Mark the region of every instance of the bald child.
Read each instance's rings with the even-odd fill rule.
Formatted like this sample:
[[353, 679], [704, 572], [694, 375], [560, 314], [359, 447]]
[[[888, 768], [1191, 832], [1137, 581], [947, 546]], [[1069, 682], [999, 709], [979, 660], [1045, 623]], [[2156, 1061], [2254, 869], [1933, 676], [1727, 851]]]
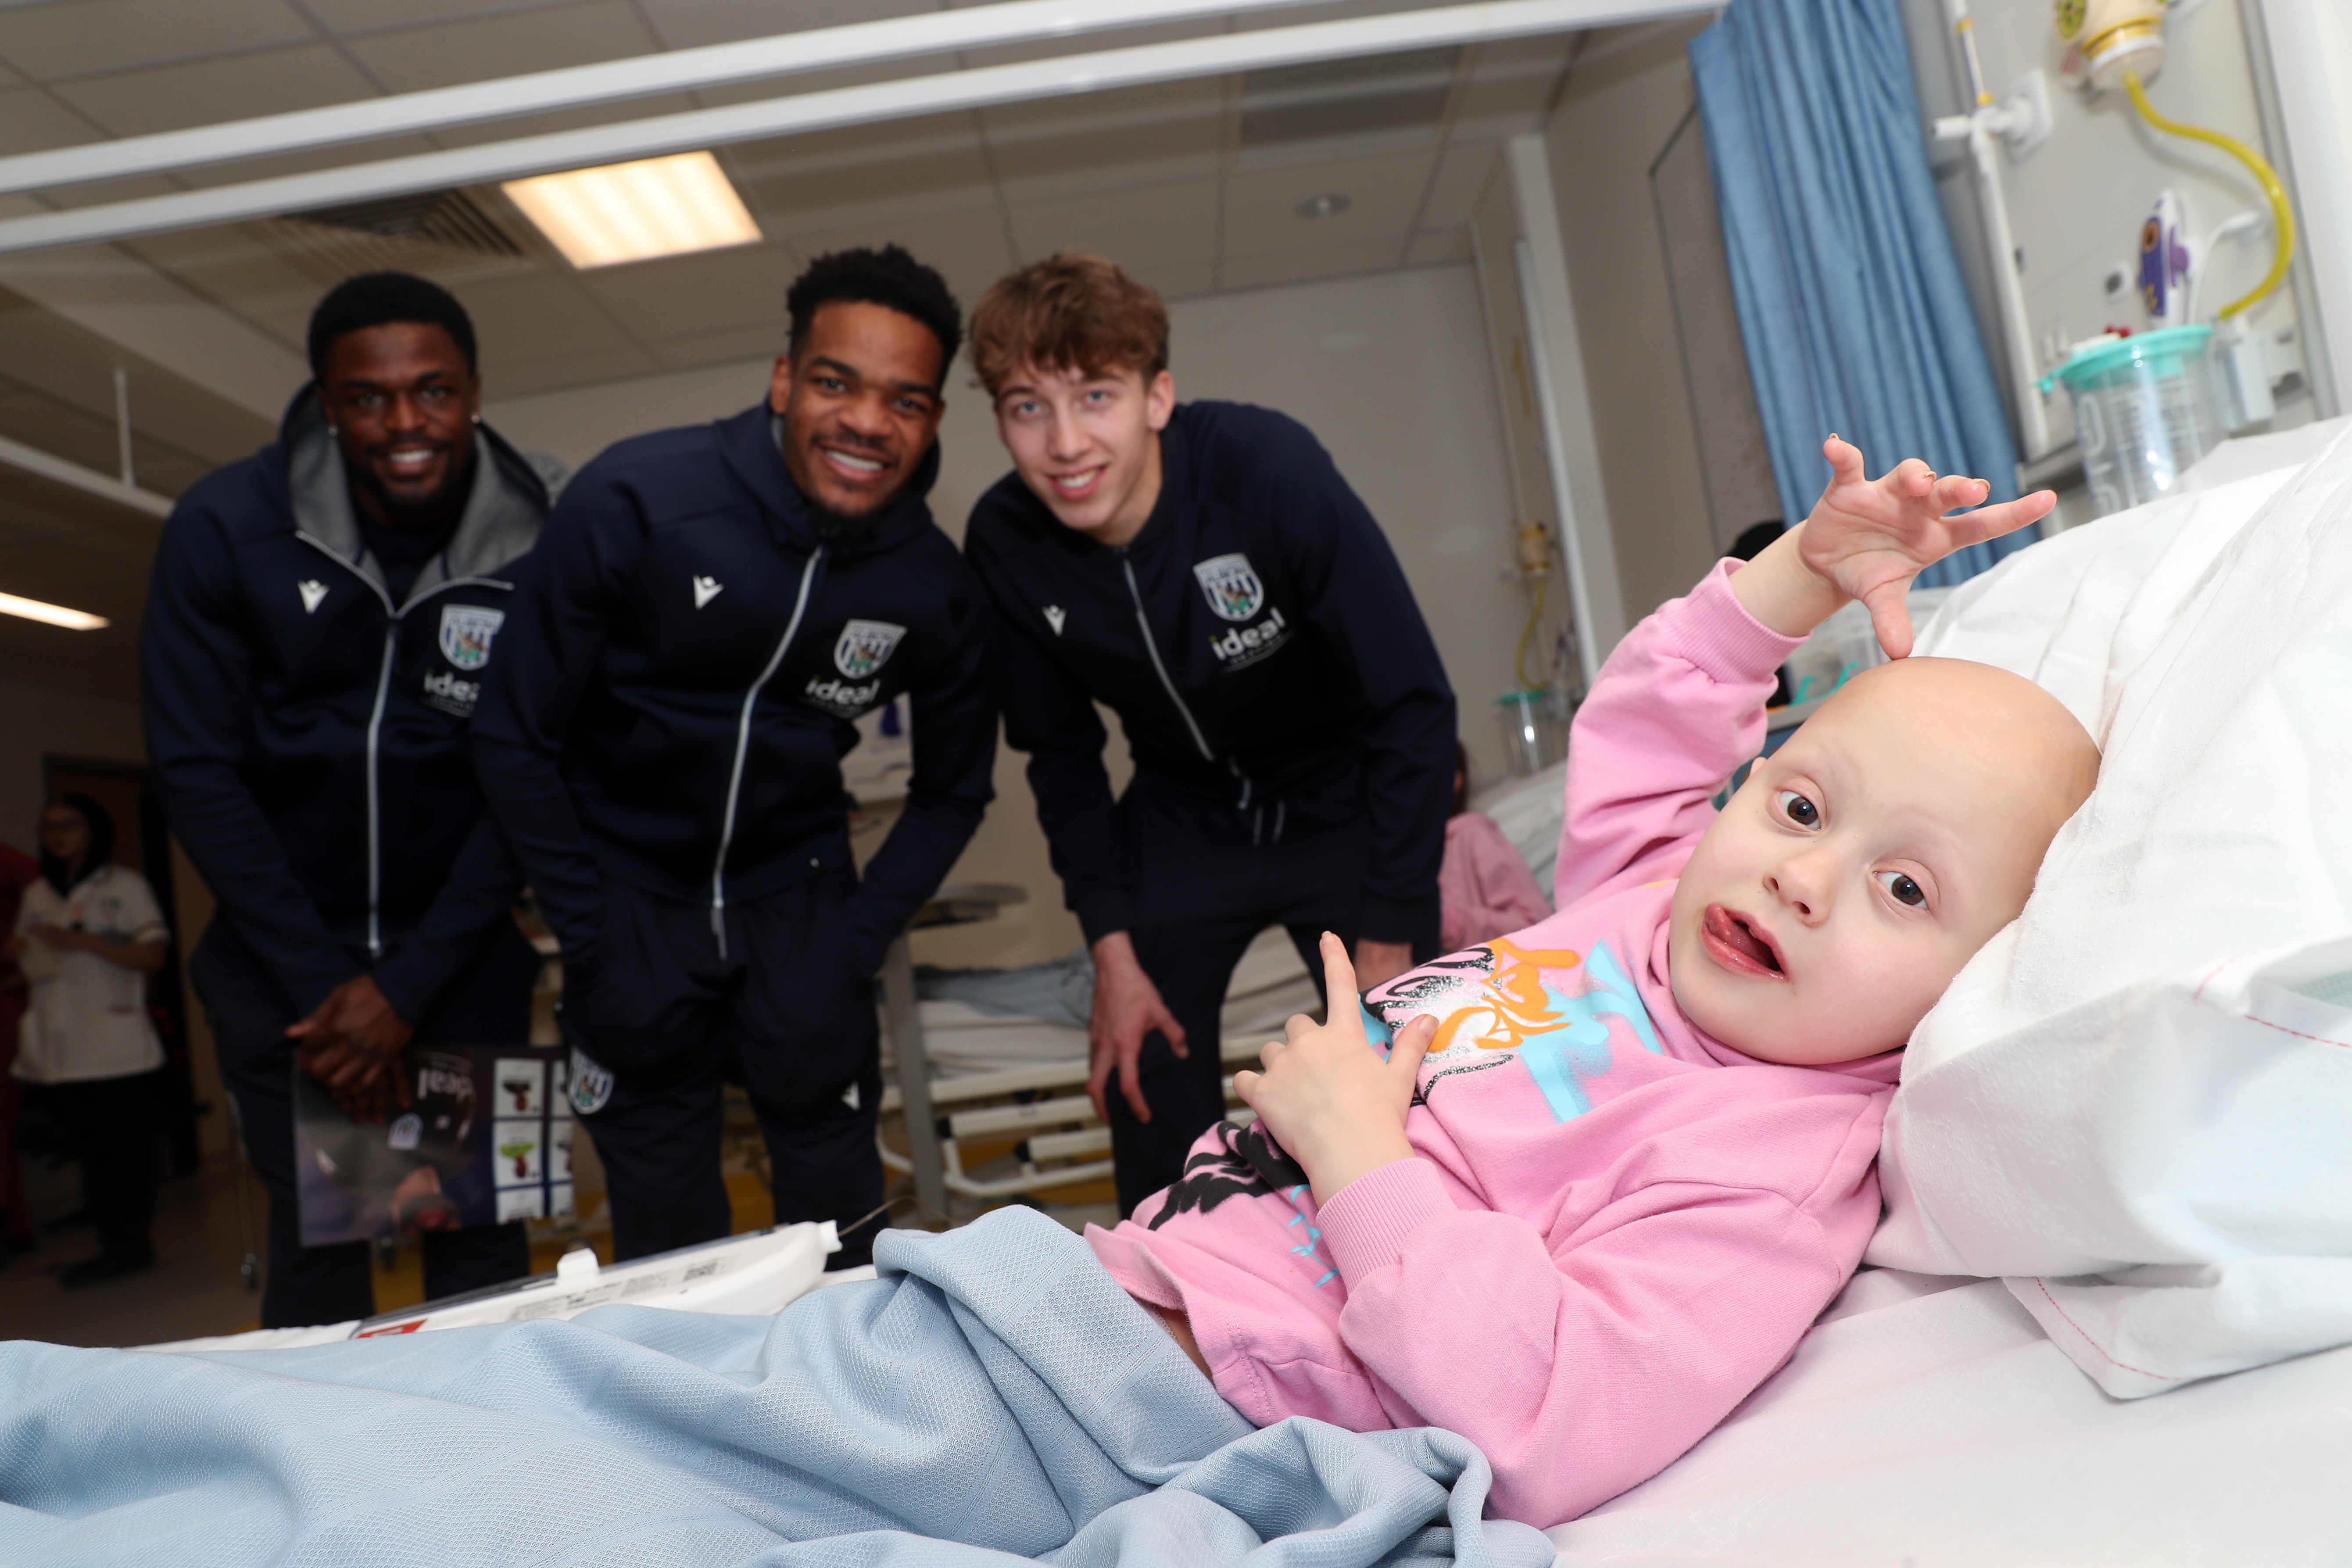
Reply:
[[[2094, 785], [2098, 752], [2067, 710], [2028, 680], [1962, 660], [1914, 659], [1904, 595], [1919, 571], [1955, 550], [2033, 522], [2052, 506], [2048, 492], [1990, 507], [1981, 480], [1937, 477], [1915, 459], [1868, 481], [1859, 450], [1833, 437], [1823, 447], [1834, 477], [1811, 516], [1745, 567], [1729, 561], [1626, 637], [1575, 721], [1554, 917], [1406, 973], [1321, 1026], [1300, 1016], [1235, 1085], [1258, 1121], [1214, 1129], [1192, 1147], [1182, 1179], [1089, 1243], [1120, 1285], [1163, 1321], [1227, 1400], [1258, 1424], [1305, 1415], [1354, 1428], [1443, 1425], [1475, 1440], [1494, 1466], [1493, 1511], [1548, 1528], [1663, 1468], [1771, 1373], [1853, 1271], [1880, 1213], [1874, 1163], [1904, 1043], [1967, 960], [2021, 910], [2052, 837]], [[1892, 662], [1850, 681], [1717, 812], [1711, 799], [1760, 743], [1776, 667], [1822, 620], [1852, 599], [1865, 601]], [[1355, 992], [1344, 947], [1325, 941], [1328, 994]]]

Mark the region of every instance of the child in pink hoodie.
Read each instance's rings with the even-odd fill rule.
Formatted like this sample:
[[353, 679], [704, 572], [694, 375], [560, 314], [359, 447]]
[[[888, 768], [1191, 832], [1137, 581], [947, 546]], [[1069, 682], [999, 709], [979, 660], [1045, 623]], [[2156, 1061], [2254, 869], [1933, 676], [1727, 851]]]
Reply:
[[[1260, 1426], [1299, 1414], [1356, 1429], [1441, 1425], [1476, 1441], [1494, 1467], [1493, 1513], [1545, 1527], [1572, 1518], [1663, 1468], [1777, 1369], [1854, 1269], [1880, 1213], [1874, 1163], [1903, 1043], [1966, 960], [2021, 909], [2050, 838], [2092, 787], [2096, 749], [2062, 705], [2019, 677], [1957, 660], [1913, 659], [1902, 595], [1919, 570], [1957, 548], [2027, 524], [2050, 509], [2048, 493], [1952, 517], [1988, 489], [1909, 461], [1871, 484], [1856, 448], [1832, 437], [1832, 480], [1812, 515], [1744, 568], [1730, 561], [1640, 625], [1615, 650], [1575, 721], [1553, 917], [1396, 978], [1320, 1026], [1301, 1016], [1236, 1085], [1259, 1121], [1205, 1133], [1178, 1183], [1089, 1242], [1118, 1283], [1165, 1322], [1231, 1404]], [[1894, 662], [1856, 679], [1750, 777], [1719, 816], [1709, 800], [1758, 746], [1776, 668], [1809, 630], [1852, 597], [1865, 599]], [[1325, 937], [1329, 996], [1354, 991], [1344, 947]]]

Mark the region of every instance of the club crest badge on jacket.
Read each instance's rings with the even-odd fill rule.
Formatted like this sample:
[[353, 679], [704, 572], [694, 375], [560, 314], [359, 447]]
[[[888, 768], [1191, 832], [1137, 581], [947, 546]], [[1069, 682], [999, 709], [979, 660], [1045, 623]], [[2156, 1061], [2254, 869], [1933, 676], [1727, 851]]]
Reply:
[[1264, 585], [1244, 554], [1236, 552], [1218, 556], [1197, 563], [1192, 569], [1212, 610], [1224, 620], [1239, 623], [1251, 619], [1264, 605]]
[[834, 663], [842, 675], [852, 679], [861, 679], [886, 663], [905, 634], [905, 627], [892, 624], [852, 618], [845, 626], [834, 649]]
[[486, 665], [490, 657], [493, 640], [504, 619], [503, 610], [467, 605], [448, 605], [443, 610], [439, 630], [439, 646], [446, 658], [456, 668], [471, 671]]

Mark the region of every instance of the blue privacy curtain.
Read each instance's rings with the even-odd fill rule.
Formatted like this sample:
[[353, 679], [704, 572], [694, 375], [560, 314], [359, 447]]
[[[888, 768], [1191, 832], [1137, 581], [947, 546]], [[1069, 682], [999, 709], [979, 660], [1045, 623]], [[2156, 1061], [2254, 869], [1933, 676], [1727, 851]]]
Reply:
[[[1994, 501], [2016, 497], [2014, 442], [1941, 211], [1928, 162], [1897, 0], [1733, 0], [1717, 22], [1688, 47], [1741, 329], [1785, 516], [1792, 524], [1808, 514], [1829, 477], [1820, 445], [1833, 431], [1862, 447], [1872, 477], [1915, 455], [1938, 471], [1987, 479]], [[1958, 552], [1921, 574], [1921, 587], [1958, 584], [2034, 539], [2038, 527]]]

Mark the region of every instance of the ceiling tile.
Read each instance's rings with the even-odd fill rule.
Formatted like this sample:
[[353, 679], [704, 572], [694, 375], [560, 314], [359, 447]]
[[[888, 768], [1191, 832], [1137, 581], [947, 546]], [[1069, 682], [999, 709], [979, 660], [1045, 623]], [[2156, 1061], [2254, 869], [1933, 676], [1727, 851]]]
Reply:
[[1501, 160], [1498, 142], [1478, 142], [1447, 146], [1440, 157], [1419, 215], [1418, 226], [1427, 229], [1447, 229], [1468, 225]]
[[254, 49], [315, 38], [316, 32], [287, 0], [78, 0], [74, 3], [11, 7], [0, 11], [0, 58], [34, 79], [51, 80]]
[[658, 45], [626, 0], [593, 0], [589, 3], [548, 7], [366, 36], [348, 40], [345, 47], [391, 92], [404, 92], [652, 53]]
[[1401, 243], [1332, 245], [1224, 260], [1219, 268], [1219, 292], [1227, 292], [1274, 287], [1399, 268], [1402, 247]]
[[[1223, 244], [1225, 257], [1257, 256], [1279, 251], [1383, 241], [1399, 254], [1419, 211], [1436, 158], [1434, 153], [1423, 151], [1314, 162], [1237, 172], [1228, 178]], [[1297, 210], [1301, 203], [1324, 194], [1345, 195], [1349, 203], [1344, 210], [1320, 217], [1302, 217]]]
[[999, 210], [993, 205], [979, 210], [876, 223], [794, 237], [791, 245], [802, 258], [838, 249], [896, 242], [940, 272], [961, 305], [968, 310], [986, 286], [1015, 266]]
[[1434, 146], [1462, 70], [1464, 50], [1457, 45], [1322, 60], [1249, 71], [1241, 79], [1237, 151], [1244, 164], [1255, 165], [1310, 157], [1346, 155], [1349, 148]]
[[343, 37], [491, 15], [541, 8], [554, 5], [570, 4], [572, 0], [301, 0], [305, 9], [331, 36]]
[[[722, 330], [665, 337], [649, 344], [656, 358], [669, 370], [687, 370], [712, 364], [736, 363], [763, 355], [771, 360], [785, 349], [787, 334], [781, 310], [773, 322], [763, 325], [745, 325]], [[756, 396], [758, 384], [747, 381], [743, 399], [746, 406]]]
[[630, 337], [572, 277], [538, 274], [461, 284], [452, 289], [472, 316], [481, 348], [486, 376], [495, 364], [503, 375], [509, 365], [567, 355], [610, 350], [630, 345]]
[[1179, 266], [1134, 268], [1129, 270], [1160, 294], [1163, 300], [1171, 300], [1207, 295], [1216, 291], [1216, 268], [1212, 264], [1188, 264]]
[[[692, 331], [652, 343], [655, 357], [667, 369], [700, 369], [708, 364], [739, 364], [745, 360], [772, 360], [782, 353], [786, 336], [782, 316], [763, 327], [728, 327], [720, 331]], [[750, 405], [758, 384], [747, 380], [743, 386], [743, 402]]]
[[225, 118], [257, 116], [375, 97], [378, 91], [335, 47], [321, 44], [269, 50], [78, 80], [58, 86], [57, 93], [114, 136], [122, 136], [214, 123]]
[[[578, 274], [577, 282], [644, 344], [662, 354], [667, 339], [729, 329], [780, 335], [784, 317], [782, 294], [800, 264], [793, 253], [776, 245], [754, 245], [700, 254], [601, 268]], [[738, 349], [738, 358], [758, 350]]]
[[1223, 82], [1218, 79], [1165, 84], [1115, 92], [1062, 97], [982, 110], [979, 116], [1000, 185], [1009, 202], [1035, 201], [1213, 175], [1221, 170], [1226, 110]]
[[1015, 205], [1010, 209], [1013, 236], [1024, 261], [1039, 258], [1066, 247], [1095, 251], [1135, 268], [1213, 262], [1217, 257], [1219, 184], [1212, 178], [1049, 202]]
[[1572, 55], [1574, 35], [1561, 35], [1479, 47], [1471, 51], [1468, 79], [1458, 97], [1450, 126], [1454, 139], [1496, 138], [1539, 131]]
[[486, 356], [484, 374], [486, 395], [519, 396], [535, 392], [657, 374], [664, 366], [642, 348], [630, 344], [535, 359], [504, 362], [493, 367]]
[[683, 48], [930, 12], [940, 8], [930, 0], [639, 0], [639, 6], [667, 48]]
[[117, 472], [119, 458], [118, 437], [114, 420], [58, 397], [12, 384], [0, 395], [0, 433], [45, 453], [110, 476]]
[[770, 237], [856, 227], [941, 213], [994, 207], [995, 194], [971, 116], [957, 113], [746, 144], [730, 149], [725, 161]]
[[1473, 260], [1473, 254], [1469, 229], [1465, 226], [1438, 231], [1426, 231], [1415, 234], [1407, 246], [1403, 263], [1407, 268], [1455, 264]]
[[[200, 294], [255, 321], [290, 320], [304, 323], [327, 286], [239, 225], [149, 237], [126, 242], [124, 247]], [[300, 342], [299, 325], [293, 341]]]
[[103, 133], [94, 125], [42, 89], [26, 87], [0, 90], [0, 147], [11, 153], [27, 153], [100, 140]]
[[206, 466], [246, 454], [266, 437], [271, 423], [10, 290], [0, 289], [0, 387], [79, 411], [103, 437], [89, 455], [72, 453], [14, 428], [8, 433], [110, 472], [114, 469], [115, 372], [121, 369], [129, 377], [134, 439], [141, 452], [169, 450], [187, 454]]

